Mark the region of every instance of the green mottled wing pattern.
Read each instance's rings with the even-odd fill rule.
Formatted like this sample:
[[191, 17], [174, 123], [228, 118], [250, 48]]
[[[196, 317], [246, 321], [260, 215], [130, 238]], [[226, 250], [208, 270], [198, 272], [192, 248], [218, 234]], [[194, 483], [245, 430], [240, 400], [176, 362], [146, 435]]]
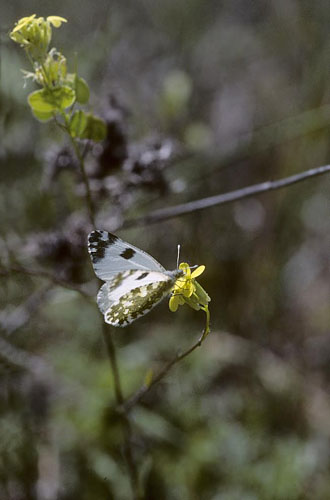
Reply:
[[149, 312], [157, 304], [167, 295], [168, 295], [174, 283], [175, 279], [168, 276], [166, 280], [156, 281], [143, 285], [137, 287], [130, 290], [122, 295], [115, 301], [111, 301], [111, 297], [113, 296], [110, 291], [111, 285], [105, 283], [102, 295], [104, 304], [104, 293], [107, 293], [109, 301], [108, 308], [104, 310], [104, 318], [106, 322], [114, 326], [123, 327]]

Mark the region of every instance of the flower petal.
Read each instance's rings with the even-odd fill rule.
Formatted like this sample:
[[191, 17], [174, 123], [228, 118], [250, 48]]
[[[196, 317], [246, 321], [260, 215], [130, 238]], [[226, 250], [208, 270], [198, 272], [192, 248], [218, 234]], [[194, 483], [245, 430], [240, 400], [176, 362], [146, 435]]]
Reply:
[[188, 283], [188, 280], [183, 291], [183, 296], [185, 297], [189, 297], [193, 294], [195, 290], [195, 286], [191, 280], [190, 279]]
[[17, 23], [15, 27], [12, 31], [12, 33], [13, 33], [20, 30], [20, 29], [26, 25], [32, 20], [36, 17], [36, 14], [34, 14], [28, 17], [21, 18]]
[[67, 23], [66, 22], [68, 21], [64, 18], [59, 16], [48, 16], [47, 18], [47, 22], [48, 21], [56, 28], [60, 27], [63, 22]]
[[203, 273], [205, 269], [205, 265], [200, 265], [202, 266], [196, 267], [198, 268], [194, 270], [191, 275], [192, 278], [195, 278], [199, 276]]
[[179, 268], [179, 269], [183, 270], [184, 274], [185, 275], [189, 277], [191, 276], [191, 272], [190, 267], [188, 263], [180, 263]]
[[178, 296], [174, 295], [170, 297], [169, 303], [169, 307], [170, 311], [174, 312], [178, 309], [179, 303], [179, 301], [177, 299]]

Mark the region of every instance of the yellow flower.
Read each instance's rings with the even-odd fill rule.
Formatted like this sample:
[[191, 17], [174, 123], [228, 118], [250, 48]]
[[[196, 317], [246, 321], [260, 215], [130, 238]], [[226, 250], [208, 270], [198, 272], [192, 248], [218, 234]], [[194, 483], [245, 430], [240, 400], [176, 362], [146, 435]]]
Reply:
[[195, 279], [203, 273], [205, 269], [204, 265], [198, 267], [191, 273], [191, 269], [187, 263], [181, 263], [179, 267], [183, 272], [183, 274], [176, 281], [172, 289], [171, 296], [169, 303], [169, 307], [172, 312], [174, 312], [178, 309], [179, 305], [184, 305], [185, 303], [196, 310], [203, 309], [208, 306], [208, 303], [211, 299], [205, 291]]
[[36, 15], [37, 14], [33, 14], [32, 16], [26, 17], [21, 18], [16, 24], [15, 28], [12, 30], [11, 34], [15, 33], [15, 32], [19, 31], [35, 19]]
[[68, 22], [64, 18], [57, 16], [50, 16], [45, 19], [42, 17], [36, 18], [36, 14], [30, 15], [32, 16], [22, 18], [17, 22], [10, 34], [10, 38], [17, 43], [24, 47], [31, 57], [38, 62], [42, 62], [47, 52], [52, 34], [52, 30], [51, 25], [57, 28], [61, 26], [62, 22]]
[[67, 22], [68, 21], [64, 18], [59, 16], [48, 16], [47, 19], [54, 27], [59, 28], [63, 22]]
[[[45, 59], [42, 67], [40, 66], [36, 69], [34, 75], [34, 79], [42, 86], [46, 86], [48, 82], [50, 82], [50, 86], [55, 87], [58, 85], [64, 84], [66, 82], [67, 70], [67, 64], [66, 59], [61, 53], [57, 51], [53, 47], [48, 53]], [[44, 79], [46, 74], [47, 79], [48, 80]]]

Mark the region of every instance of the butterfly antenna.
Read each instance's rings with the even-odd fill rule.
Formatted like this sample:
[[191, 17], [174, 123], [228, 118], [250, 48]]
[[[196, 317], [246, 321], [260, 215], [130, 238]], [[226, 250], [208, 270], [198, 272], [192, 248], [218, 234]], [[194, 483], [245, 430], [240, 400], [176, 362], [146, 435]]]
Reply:
[[179, 264], [180, 252], [181, 246], [182, 245], [178, 244], [177, 249], [177, 269], [179, 268]]

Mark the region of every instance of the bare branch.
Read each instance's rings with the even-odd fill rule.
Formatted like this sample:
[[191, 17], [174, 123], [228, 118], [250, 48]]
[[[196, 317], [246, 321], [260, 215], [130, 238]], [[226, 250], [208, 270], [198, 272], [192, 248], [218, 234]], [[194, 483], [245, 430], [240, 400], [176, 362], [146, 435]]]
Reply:
[[48, 364], [41, 357], [27, 352], [13, 345], [2, 337], [0, 337], [0, 359], [3, 359], [13, 365], [24, 369], [36, 375], [41, 375], [48, 379], [53, 378], [53, 372]]
[[36, 277], [45, 278], [54, 284], [70, 290], [75, 291], [85, 298], [90, 299], [95, 295], [87, 292], [81, 287], [74, 284], [65, 280], [61, 279], [45, 270], [41, 269], [29, 269], [16, 265], [15, 266], [3, 267], [0, 268], [0, 276], [8, 276], [13, 273], [18, 273]]
[[136, 404], [140, 402], [143, 397], [157, 384], [166, 376], [173, 366], [186, 357], [199, 347], [201, 346], [203, 342], [207, 335], [206, 330], [204, 330], [200, 338], [188, 349], [182, 353], [178, 353], [175, 357], [166, 364], [152, 380], [149, 384], [141, 386], [135, 393], [120, 406], [120, 410], [127, 412], [133, 408]]
[[[123, 411], [119, 414], [122, 421], [125, 432], [125, 440], [124, 451], [130, 478], [133, 495], [135, 500], [142, 500], [142, 495], [140, 489], [138, 472], [136, 463], [134, 459], [132, 444], [132, 436], [133, 434], [130, 421], [127, 415]], [[111, 370], [113, 375], [114, 386], [117, 405], [121, 407], [124, 402], [123, 392], [122, 391], [120, 377], [117, 360], [115, 345], [112, 336], [112, 332], [107, 324], [103, 323], [103, 336], [106, 344], [108, 356], [110, 361]]]
[[12, 310], [6, 309], [0, 312], [0, 327], [5, 331], [7, 335], [11, 335], [14, 332], [28, 323], [31, 318], [40, 308], [49, 297], [51, 292], [52, 285], [48, 283], [47, 285], [31, 294], [24, 303], [21, 304]]
[[188, 214], [218, 205], [222, 205], [261, 194], [266, 192], [280, 189], [330, 172], [330, 165], [326, 165], [320, 167], [314, 168], [301, 173], [294, 175], [275, 181], [268, 181], [226, 193], [213, 196], [166, 208], [157, 210], [145, 216], [140, 217], [128, 220], [122, 224], [122, 228], [126, 228], [151, 224], [161, 222], [176, 217]]
[[84, 158], [84, 153], [81, 153], [78, 142], [77, 142], [76, 138], [72, 136], [70, 131], [69, 126], [68, 120], [65, 114], [63, 114], [65, 125], [61, 125], [56, 119], [54, 114], [55, 121], [60, 128], [64, 129], [67, 133], [74, 149], [79, 164], [80, 172], [84, 184], [85, 192], [86, 207], [88, 212], [89, 219], [92, 226], [95, 230], [95, 211], [90, 188], [89, 180], [86, 172]]

